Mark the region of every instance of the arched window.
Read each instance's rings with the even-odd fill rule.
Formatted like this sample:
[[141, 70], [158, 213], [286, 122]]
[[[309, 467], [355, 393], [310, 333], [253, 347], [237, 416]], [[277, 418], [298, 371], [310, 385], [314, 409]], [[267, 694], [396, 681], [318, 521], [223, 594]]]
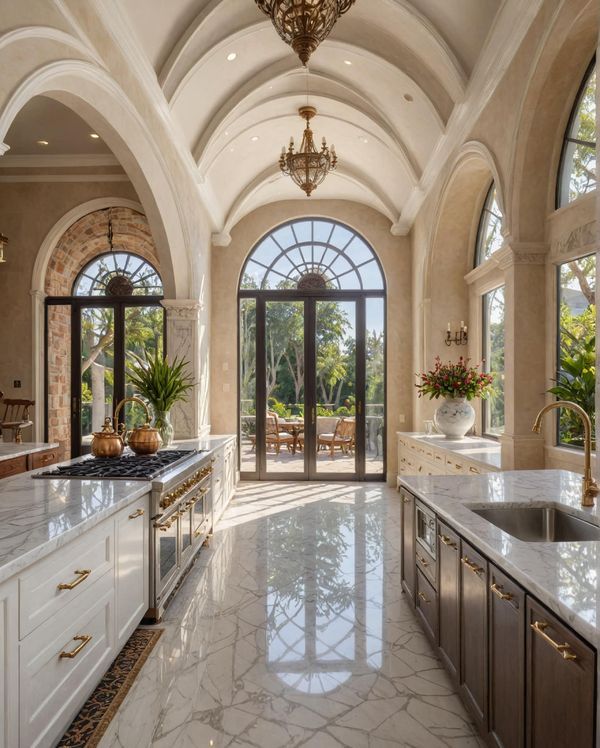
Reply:
[[141, 257], [132, 253], [116, 251], [98, 256], [84, 267], [76, 278], [73, 288], [73, 296], [103, 296], [112, 297], [135, 296], [162, 296], [163, 292], [162, 282], [155, 268], [147, 261]]
[[480, 219], [477, 237], [475, 259], [475, 267], [481, 264], [491, 257], [491, 255], [500, 249], [503, 243], [502, 227], [503, 221], [503, 216], [498, 203], [497, 190], [494, 182], [492, 182], [485, 199]]
[[374, 291], [385, 289], [382, 271], [371, 247], [350, 228], [334, 221], [322, 219], [301, 219], [284, 224], [263, 238], [250, 255], [243, 270], [240, 288], [244, 290], [309, 290], [313, 289]]
[[595, 190], [597, 181], [596, 172], [596, 71], [594, 58], [585, 76], [576, 98], [564, 139], [557, 185], [557, 208], [564, 206], [581, 196]]

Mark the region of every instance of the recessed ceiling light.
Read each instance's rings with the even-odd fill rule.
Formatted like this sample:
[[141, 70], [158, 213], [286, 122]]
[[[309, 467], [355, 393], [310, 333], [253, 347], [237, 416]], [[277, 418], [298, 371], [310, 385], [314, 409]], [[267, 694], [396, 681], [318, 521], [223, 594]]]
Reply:
[[224, 134], [226, 136], [230, 135], [229, 134], [229, 131], [225, 131]]
[[229, 148], [229, 150], [232, 154], [235, 150], [235, 149], [233, 146]]
[[237, 54], [236, 52], [232, 52], [227, 55], [227, 61], [233, 61], [237, 58]]
[[92, 139], [99, 139], [100, 137], [97, 133], [93, 132], [89, 134]]
[[259, 140], [259, 136], [255, 135], [251, 137], [251, 141], [253, 142], [257, 142]]
[[411, 94], [407, 93], [404, 94], [404, 99], [408, 102], [413, 102], [414, 98]]
[[369, 142], [368, 138], [365, 136], [359, 136], [360, 141], [365, 144]]
[[352, 61], [346, 59], [345, 61], [344, 59], [344, 64], [345, 64], [349, 66], [353, 65], [352, 64]]
[[38, 140], [36, 141], [38, 145], [46, 146], [50, 144], [49, 143], [47, 140]]

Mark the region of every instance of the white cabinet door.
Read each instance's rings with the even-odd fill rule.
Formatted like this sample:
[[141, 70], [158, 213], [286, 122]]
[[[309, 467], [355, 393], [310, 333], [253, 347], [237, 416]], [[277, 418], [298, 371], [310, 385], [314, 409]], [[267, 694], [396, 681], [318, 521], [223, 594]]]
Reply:
[[213, 467], [211, 487], [212, 499], [213, 521], [213, 528], [219, 520], [224, 510], [224, 447], [220, 447], [214, 451], [213, 458]]
[[117, 648], [120, 649], [127, 640], [148, 609], [149, 595], [149, 495], [146, 495], [118, 514], [115, 520], [115, 558], [117, 642]]
[[0, 586], [0, 687], [0, 748], [12, 748], [17, 745], [18, 737], [18, 670], [18, 633], [17, 629], [18, 619], [18, 586], [16, 580], [11, 580]]

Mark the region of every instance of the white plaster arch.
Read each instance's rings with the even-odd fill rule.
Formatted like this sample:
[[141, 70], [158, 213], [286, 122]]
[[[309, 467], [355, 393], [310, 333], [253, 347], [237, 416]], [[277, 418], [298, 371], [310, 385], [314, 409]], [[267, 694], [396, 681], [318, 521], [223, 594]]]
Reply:
[[8, 46], [24, 41], [30, 41], [33, 39], [46, 39], [70, 47], [78, 52], [82, 55], [91, 59], [102, 68], [107, 69], [102, 59], [93, 48], [84, 44], [81, 40], [62, 30], [53, 27], [45, 26], [31, 26], [22, 26], [11, 30], [5, 33], [0, 36], [0, 51]]
[[121, 197], [106, 196], [87, 201], [74, 207], [57, 220], [47, 233], [36, 256], [31, 281], [32, 319], [32, 382], [35, 404], [34, 428], [36, 441], [43, 441], [45, 392], [44, 387], [44, 360], [45, 280], [49, 261], [58, 243], [67, 230], [79, 220], [90, 213], [112, 207], [125, 207], [140, 213], [145, 213], [140, 202]]

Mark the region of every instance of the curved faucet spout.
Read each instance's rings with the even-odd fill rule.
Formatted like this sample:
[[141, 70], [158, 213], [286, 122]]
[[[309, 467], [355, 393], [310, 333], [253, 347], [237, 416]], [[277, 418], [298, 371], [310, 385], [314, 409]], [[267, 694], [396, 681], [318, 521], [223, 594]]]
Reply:
[[533, 433], [541, 433], [541, 423], [544, 415], [552, 410], [562, 408], [571, 410], [579, 415], [582, 421], [584, 430], [584, 469], [582, 499], [582, 506], [594, 506], [594, 501], [600, 490], [591, 473], [592, 422], [589, 416], [583, 408], [576, 403], [569, 401], [560, 400], [549, 404], [542, 408], [536, 417], [532, 429]]

